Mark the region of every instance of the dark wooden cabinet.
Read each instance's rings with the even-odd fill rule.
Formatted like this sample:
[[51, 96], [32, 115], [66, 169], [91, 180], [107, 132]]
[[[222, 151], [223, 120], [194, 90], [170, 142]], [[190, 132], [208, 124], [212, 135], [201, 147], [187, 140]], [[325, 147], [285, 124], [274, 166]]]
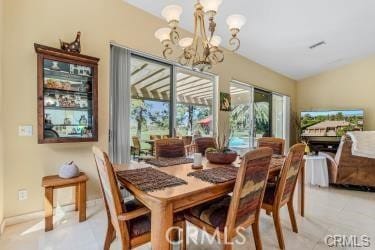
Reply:
[[98, 141], [98, 58], [80, 54], [66, 52], [62, 50], [38, 44], [34, 44], [37, 55], [38, 107], [38, 143], [56, 143]]

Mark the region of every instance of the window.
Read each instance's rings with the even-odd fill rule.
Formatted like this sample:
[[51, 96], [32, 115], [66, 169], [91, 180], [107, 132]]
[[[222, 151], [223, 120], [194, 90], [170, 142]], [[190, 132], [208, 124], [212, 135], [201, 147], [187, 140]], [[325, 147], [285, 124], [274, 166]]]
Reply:
[[176, 131], [177, 135], [213, 136], [213, 121], [214, 123], [213, 115], [214, 79], [211, 77], [199, 75], [195, 72], [188, 71], [181, 69], [177, 69], [176, 94], [177, 103], [176, 106]]

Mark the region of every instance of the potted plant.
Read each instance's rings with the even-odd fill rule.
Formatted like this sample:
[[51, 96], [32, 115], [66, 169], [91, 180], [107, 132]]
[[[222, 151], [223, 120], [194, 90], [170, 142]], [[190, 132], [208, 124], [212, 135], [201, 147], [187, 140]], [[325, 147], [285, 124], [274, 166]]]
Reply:
[[225, 133], [223, 137], [219, 136], [217, 137], [216, 142], [216, 148], [207, 148], [205, 152], [205, 155], [208, 161], [215, 164], [230, 164], [234, 162], [236, 160], [237, 156], [237, 152], [233, 151], [234, 150], [229, 149], [228, 144], [229, 146], [229, 135], [228, 137]]

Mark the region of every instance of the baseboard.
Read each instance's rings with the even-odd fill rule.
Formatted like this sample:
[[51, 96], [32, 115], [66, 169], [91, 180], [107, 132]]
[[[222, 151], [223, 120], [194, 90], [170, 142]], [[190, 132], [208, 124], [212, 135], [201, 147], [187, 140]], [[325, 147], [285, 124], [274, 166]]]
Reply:
[[[3, 232], [5, 227], [8, 226], [26, 222], [31, 220], [38, 219], [43, 219], [44, 217], [44, 209], [43, 211], [39, 211], [20, 215], [4, 218], [1, 224], [0, 229], [0, 236]], [[86, 206], [88, 207], [92, 207], [101, 204], [103, 204], [103, 200], [104, 199], [101, 198], [92, 200], [86, 202]], [[61, 208], [63, 208], [65, 212], [75, 211], [75, 204], [68, 204], [66, 205], [62, 205]], [[56, 208], [54, 208], [55, 212]]]

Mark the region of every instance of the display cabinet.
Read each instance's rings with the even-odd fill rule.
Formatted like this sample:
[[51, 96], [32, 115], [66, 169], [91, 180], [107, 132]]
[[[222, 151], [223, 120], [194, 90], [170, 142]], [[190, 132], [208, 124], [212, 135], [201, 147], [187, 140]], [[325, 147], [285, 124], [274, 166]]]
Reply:
[[38, 102], [38, 143], [52, 143], [75, 142], [97, 141], [98, 133], [98, 58], [76, 53], [72, 53], [38, 44], [34, 44], [37, 55]]

